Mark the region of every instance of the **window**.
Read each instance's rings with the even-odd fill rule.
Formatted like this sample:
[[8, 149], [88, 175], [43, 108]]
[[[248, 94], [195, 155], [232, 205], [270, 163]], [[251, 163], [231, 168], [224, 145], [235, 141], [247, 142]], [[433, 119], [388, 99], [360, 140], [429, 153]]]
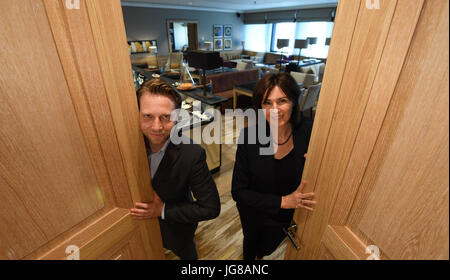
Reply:
[[[301, 50], [301, 56], [320, 58], [327, 58], [329, 47], [325, 45], [326, 38], [332, 37], [334, 22], [297, 22], [299, 23], [288, 22], [284, 23], [268, 24], [246, 24], [244, 33], [245, 47], [246, 50], [261, 52], [282, 52], [291, 55], [291, 54], [298, 55], [300, 49], [294, 49], [295, 39], [305, 39], [308, 37], [317, 37], [317, 44], [311, 45], [306, 49]], [[289, 46], [281, 50], [277, 48], [277, 39], [289, 39]]]
[[[334, 24], [333, 22], [301, 22], [297, 24], [295, 35], [295, 39], [305, 39], [309, 37], [317, 37], [317, 44], [308, 46], [308, 48], [301, 50], [301, 55], [303, 56], [319, 58], [327, 58], [328, 54], [329, 46], [325, 45], [326, 38], [332, 37], [332, 33]], [[299, 49], [295, 49], [295, 54], [298, 54]]]
[[[288, 22], [284, 23], [279, 23], [273, 24], [273, 32], [271, 46], [272, 46], [271, 51], [276, 52], [281, 52], [285, 53], [292, 54], [294, 49], [295, 33], [296, 27], [296, 23], [293, 23]], [[278, 49], [277, 46], [277, 40], [280, 39], [289, 39], [289, 46], [282, 49]]]
[[269, 38], [271, 37], [272, 29], [272, 24], [247, 24], [244, 28], [244, 33], [245, 49], [257, 52], [270, 52], [270, 42]]

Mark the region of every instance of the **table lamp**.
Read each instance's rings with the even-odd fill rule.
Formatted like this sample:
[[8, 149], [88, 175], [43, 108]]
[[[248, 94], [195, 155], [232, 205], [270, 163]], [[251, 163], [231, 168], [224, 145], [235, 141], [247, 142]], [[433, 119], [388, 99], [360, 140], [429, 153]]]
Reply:
[[[310, 45], [314, 45], [317, 44], [317, 37], [308, 37], [307, 39], [308, 47], [308, 49]], [[308, 57], [311, 58], [311, 56]]]
[[283, 53], [282, 49], [286, 47], [288, 47], [289, 43], [289, 39], [278, 39], [277, 42], [277, 48], [280, 49], [281, 49], [280, 60], [280, 70], [281, 72], [282, 58], [282, 53]]
[[296, 38], [294, 48], [299, 49], [299, 53], [297, 61], [297, 69], [299, 64], [301, 54], [301, 50], [308, 47], [308, 43], [307, 40], [297, 39]]
[[317, 44], [317, 37], [308, 37], [307, 39], [308, 45], [312, 45]]
[[202, 69], [203, 75], [203, 89], [204, 97], [207, 97], [206, 90], [206, 70], [216, 69], [222, 66], [222, 61], [219, 52], [198, 50], [188, 51], [188, 58], [187, 56], [189, 66]]
[[279, 49], [283, 49], [284, 47], [288, 47], [289, 43], [289, 39], [278, 39], [277, 42], [277, 48]]

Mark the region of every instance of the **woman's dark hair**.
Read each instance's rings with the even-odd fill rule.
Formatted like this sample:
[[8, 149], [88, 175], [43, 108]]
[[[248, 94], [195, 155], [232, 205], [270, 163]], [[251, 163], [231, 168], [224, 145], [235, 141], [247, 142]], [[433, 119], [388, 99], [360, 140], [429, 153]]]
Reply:
[[290, 74], [282, 72], [278, 74], [269, 74], [265, 75], [262, 79], [258, 81], [254, 89], [253, 96], [253, 105], [255, 109], [261, 109], [263, 104], [268, 98], [270, 92], [277, 86], [278, 86], [292, 103], [293, 104], [292, 113], [290, 119], [292, 126], [294, 127], [301, 122], [301, 113], [299, 110], [299, 99], [301, 92], [300, 88], [294, 78]]
[[173, 101], [175, 105], [175, 109], [177, 109], [181, 108], [181, 97], [169, 84], [164, 81], [160, 79], [152, 79], [143, 83], [137, 92], [138, 103], [140, 106], [140, 100], [142, 95], [145, 94], [150, 94], [166, 96], [167, 97]]

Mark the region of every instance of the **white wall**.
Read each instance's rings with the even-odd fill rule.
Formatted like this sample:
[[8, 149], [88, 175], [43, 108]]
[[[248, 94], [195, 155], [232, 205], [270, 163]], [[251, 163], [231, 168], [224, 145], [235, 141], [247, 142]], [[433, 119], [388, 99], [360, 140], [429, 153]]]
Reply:
[[[157, 40], [158, 48], [158, 54], [161, 56], [167, 56], [169, 52], [167, 29], [167, 19], [177, 19], [198, 21], [198, 33], [199, 47], [202, 47], [204, 41], [213, 41], [213, 24], [232, 25], [233, 30], [232, 41], [233, 50], [242, 49], [241, 42], [243, 40], [243, 33], [244, 25], [242, 16], [238, 16], [234, 13], [202, 11], [154, 8], [148, 8], [123, 6], [122, 8], [127, 37], [128, 41], [137, 40]], [[139, 53], [133, 56], [141, 56]]]

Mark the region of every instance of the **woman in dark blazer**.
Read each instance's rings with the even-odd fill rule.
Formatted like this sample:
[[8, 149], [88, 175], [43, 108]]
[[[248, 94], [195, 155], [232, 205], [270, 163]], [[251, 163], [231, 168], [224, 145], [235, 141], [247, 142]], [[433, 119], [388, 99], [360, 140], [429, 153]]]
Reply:
[[[282, 227], [288, 227], [292, 220], [295, 208], [303, 208], [312, 211], [314, 193], [301, 193], [306, 182], [301, 182], [301, 178], [311, 132], [312, 123], [303, 120], [297, 106], [300, 93], [300, 90], [296, 82], [288, 73], [266, 75], [256, 84], [253, 97], [253, 104], [256, 109], [266, 109], [266, 127], [259, 126], [242, 129], [237, 150], [232, 182], [232, 195], [236, 203], [240, 216], [244, 237], [244, 260], [250, 260], [259, 259], [274, 252], [286, 236]], [[254, 145], [250, 139], [256, 138], [248, 133], [258, 133], [261, 129], [265, 130], [266, 135], [270, 135], [274, 145], [265, 145], [257, 140]], [[272, 147], [274, 153], [267, 155], [261, 154], [261, 148]], [[268, 127], [278, 126], [278, 135], [272, 135], [275, 130]], [[269, 115], [270, 110], [276, 110], [276, 114]]]

